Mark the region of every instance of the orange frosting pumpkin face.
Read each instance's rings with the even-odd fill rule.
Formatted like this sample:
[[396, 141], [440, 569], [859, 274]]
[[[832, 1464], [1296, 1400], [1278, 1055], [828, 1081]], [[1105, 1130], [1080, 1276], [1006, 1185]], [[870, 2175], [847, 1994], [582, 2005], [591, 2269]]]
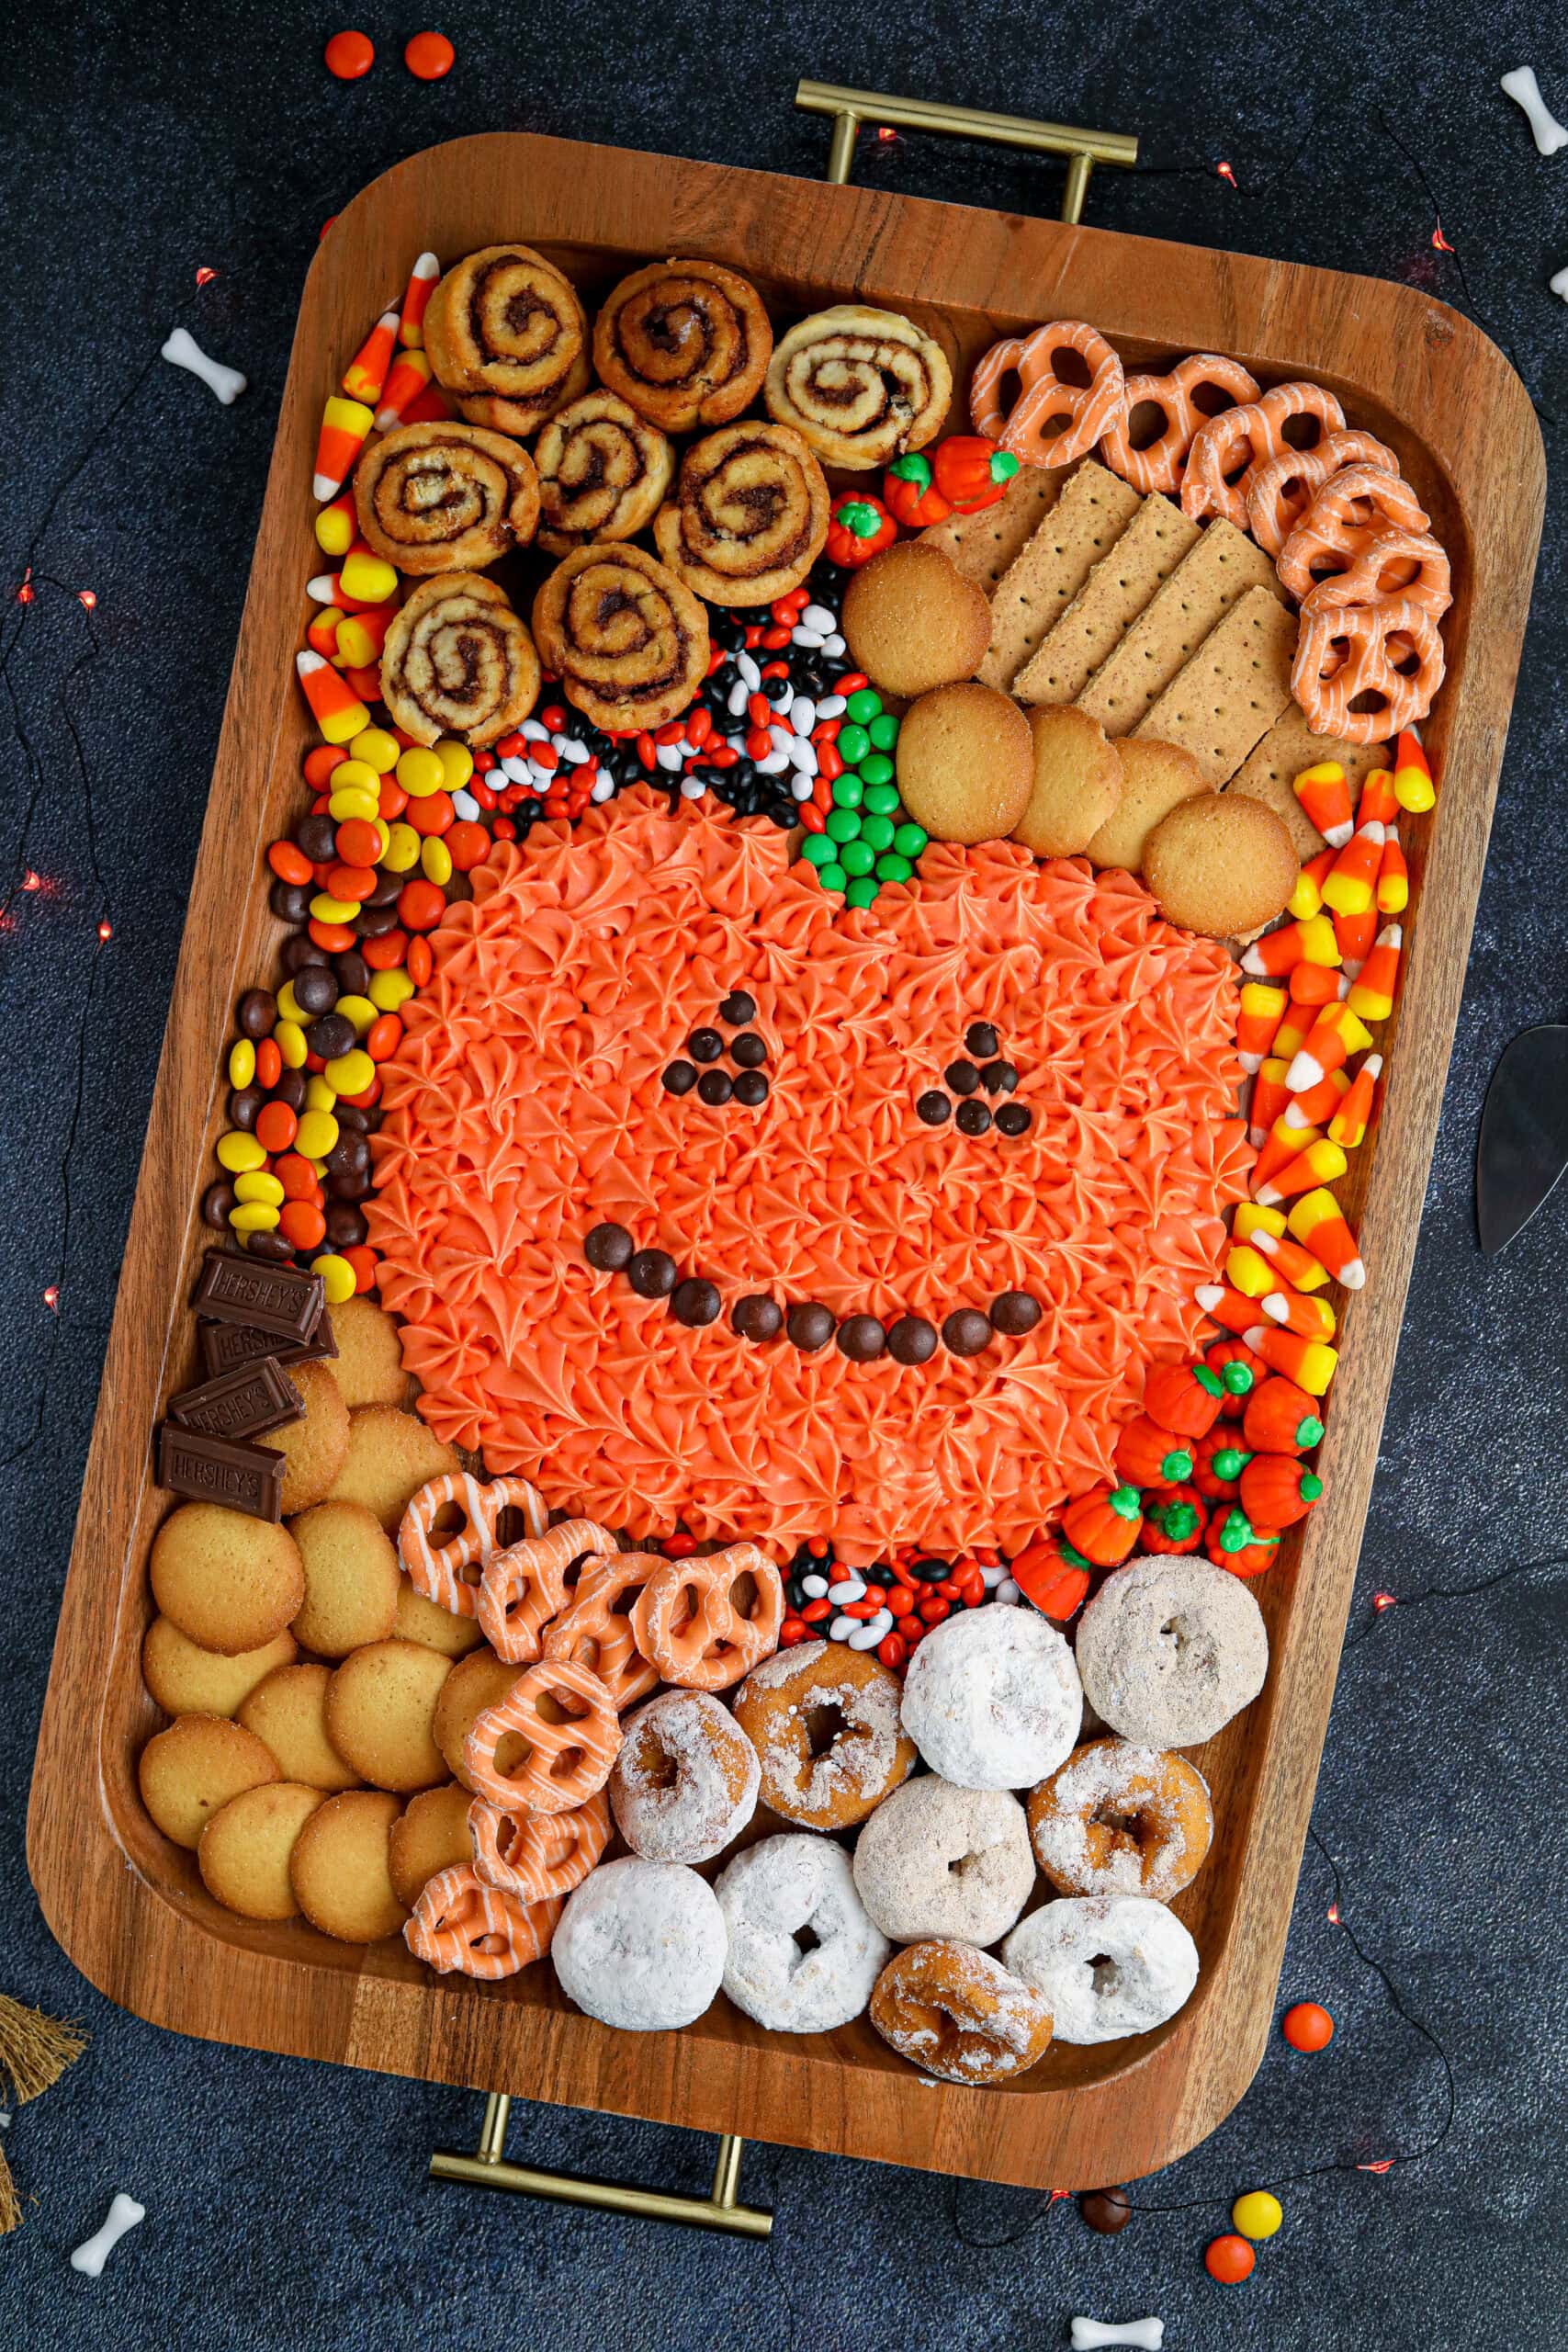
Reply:
[[[1137, 879], [1001, 844], [927, 850], [916, 882], [886, 889], [864, 914], [821, 892], [773, 825], [636, 788], [577, 825], [536, 824], [522, 845], [498, 844], [434, 936], [434, 984], [403, 1009], [408, 1032], [386, 1080], [369, 1230], [427, 1420], [439, 1434], [536, 1482], [549, 1503], [646, 1540], [683, 1523], [695, 1536], [784, 1545], [829, 1533], [845, 1563], [868, 1565], [901, 1544], [1021, 1550], [1064, 1498], [1111, 1476], [1116, 1430], [1136, 1410], [1146, 1361], [1190, 1353], [1202, 1318], [1192, 1295], [1224, 1247], [1221, 1210], [1243, 1195], [1250, 1156], [1237, 1118], [1234, 969], [1224, 948], [1166, 925]], [[913, 1368], [739, 1338], [728, 1315], [743, 1295], [932, 1322], [1022, 1289], [1043, 1308], [1032, 1332]], [[754, 997], [772, 1091], [758, 1109], [667, 1093], [660, 1074], [737, 989]], [[1032, 1121], [1021, 1137], [923, 1125], [914, 1105], [956, 1058], [974, 1021], [992, 1023]], [[585, 1235], [607, 1219], [719, 1289], [720, 1318], [695, 1329], [583, 1258]]]

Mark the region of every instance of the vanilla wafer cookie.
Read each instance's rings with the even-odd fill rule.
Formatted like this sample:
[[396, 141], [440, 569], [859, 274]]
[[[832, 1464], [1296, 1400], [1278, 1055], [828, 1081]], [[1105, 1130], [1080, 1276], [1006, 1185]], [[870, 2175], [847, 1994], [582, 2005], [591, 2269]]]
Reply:
[[1283, 603], [1274, 566], [1247, 537], [1218, 517], [1167, 579], [1107, 661], [1075, 699], [1114, 738], [1132, 733], [1235, 601], [1254, 587], [1263, 587]]
[[1092, 460], [1086, 460], [1073, 476], [1047, 516], [1009, 568], [992, 596], [992, 640], [978, 674], [982, 682], [1007, 691], [1080, 590], [1095, 564], [1124, 533], [1143, 502], [1139, 493]]
[[1190, 752], [1208, 784], [1217, 790], [1228, 781], [1291, 702], [1291, 678], [1298, 632], [1298, 619], [1261, 586], [1239, 598], [1134, 731]]
[[1091, 570], [1079, 591], [1033, 655], [1013, 679], [1012, 691], [1025, 704], [1054, 706], [1072, 703], [1201, 537], [1198, 526], [1190, 522], [1174, 501], [1156, 494], [1145, 497], [1125, 530]]

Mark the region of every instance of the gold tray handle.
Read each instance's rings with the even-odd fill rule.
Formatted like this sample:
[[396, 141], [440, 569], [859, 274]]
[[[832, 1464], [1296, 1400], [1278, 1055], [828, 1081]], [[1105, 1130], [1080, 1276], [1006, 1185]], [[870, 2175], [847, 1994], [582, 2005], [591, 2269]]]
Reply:
[[1080, 221], [1092, 168], [1098, 163], [1131, 169], [1137, 161], [1138, 141], [1135, 135], [1098, 131], [933, 101], [910, 99], [804, 80], [797, 85], [795, 102], [798, 108], [830, 117], [833, 125], [827, 175], [829, 183], [843, 185], [850, 181], [858, 129], [867, 120], [905, 130], [945, 133], [1068, 158], [1068, 166], [1061, 209], [1062, 220], [1074, 226]]
[[512, 2191], [549, 2201], [615, 2211], [640, 2219], [677, 2223], [757, 2241], [770, 2237], [774, 2219], [771, 2211], [741, 2204], [739, 2192], [743, 2140], [728, 2133], [719, 2137], [712, 2192], [705, 2198], [596, 2180], [528, 2166], [505, 2160], [504, 2146], [511, 2100], [510, 2095], [491, 2093], [487, 2098], [479, 2146], [473, 2156], [448, 2151], [433, 2152], [428, 2165], [431, 2178]]

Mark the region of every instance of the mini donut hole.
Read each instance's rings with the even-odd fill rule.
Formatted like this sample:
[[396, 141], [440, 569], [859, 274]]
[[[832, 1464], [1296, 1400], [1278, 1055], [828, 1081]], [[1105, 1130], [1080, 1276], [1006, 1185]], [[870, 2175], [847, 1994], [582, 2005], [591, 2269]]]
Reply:
[[834, 1702], [826, 1702], [808, 1708], [805, 1718], [806, 1739], [808, 1755], [814, 1761], [828, 1753], [850, 1727], [840, 1705]]

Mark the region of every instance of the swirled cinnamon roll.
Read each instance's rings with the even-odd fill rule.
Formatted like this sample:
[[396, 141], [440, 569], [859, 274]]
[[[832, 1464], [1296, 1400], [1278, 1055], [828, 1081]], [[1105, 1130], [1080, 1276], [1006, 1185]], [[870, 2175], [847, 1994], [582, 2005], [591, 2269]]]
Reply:
[[800, 432], [824, 462], [858, 471], [882, 468], [905, 452], [921, 447], [937, 435], [950, 403], [953, 385], [949, 362], [940, 345], [903, 315], [847, 303], [813, 315], [791, 328], [777, 345], [767, 372], [764, 401], [773, 419]]
[[539, 545], [559, 556], [590, 542], [628, 539], [653, 518], [671, 484], [674, 469], [673, 452], [666, 436], [613, 392], [594, 389], [568, 403], [542, 429], [536, 448], [542, 512]]
[[479, 573], [448, 573], [423, 582], [412, 590], [387, 633], [381, 659], [381, 694], [395, 724], [420, 743], [432, 744], [445, 735], [457, 735], [475, 749], [485, 746], [519, 726], [535, 707], [540, 684], [540, 663], [528, 630], [498, 585]]
[[376, 552], [410, 575], [476, 571], [533, 538], [540, 512], [539, 484], [533, 461], [513, 439], [467, 424], [442, 422], [401, 426], [369, 446], [355, 472], [355, 501], [360, 532]]
[[661, 726], [689, 705], [707, 673], [709, 641], [706, 616], [701, 602], [671, 572], [635, 545], [598, 543], [574, 551], [545, 581], [534, 600], [533, 628], [545, 663], [560, 677], [566, 696], [595, 724], [611, 732], [629, 732]]
[[672, 259], [637, 270], [614, 288], [598, 314], [593, 334], [593, 364], [602, 381], [649, 422], [671, 433], [723, 423], [739, 415], [761, 388], [773, 349], [773, 332], [761, 299], [746, 278], [714, 263]]
[[430, 300], [423, 322], [425, 346], [436, 381], [454, 397], [468, 421], [520, 437], [531, 434], [559, 407], [587, 388], [589, 380], [587, 320], [575, 291], [564, 276], [532, 248], [514, 243], [486, 248], [467, 256], [443, 277]]
[[661, 559], [691, 589], [712, 603], [728, 606], [767, 604], [802, 582], [826, 542], [831, 499], [822, 469], [800, 435], [787, 427], [750, 422], [728, 425], [691, 446], [682, 460], [676, 500], [660, 510], [655, 521], [655, 538]]

